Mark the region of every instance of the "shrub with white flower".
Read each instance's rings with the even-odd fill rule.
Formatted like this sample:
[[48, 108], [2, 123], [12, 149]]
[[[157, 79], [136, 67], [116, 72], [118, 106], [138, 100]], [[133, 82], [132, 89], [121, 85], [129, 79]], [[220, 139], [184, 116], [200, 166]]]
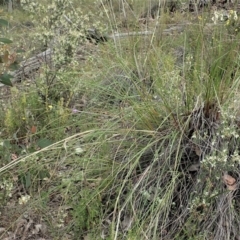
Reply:
[[68, 63], [73, 61], [78, 49], [81, 49], [81, 47], [86, 40], [86, 30], [90, 28], [98, 28], [100, 24], [97, 22], [96, 17], [89, 11], [87, 15], [83, 13], [80, 7], [76, 8], [71, 0], [54, 0], [46, 4], [42, 4], [38, 1], [26, 0], [22, 0], [21, 3], [22, 7], [31, 14], [33, 22], [37, 29], [37, 31], [34, 31], [34, 40], [52, 49], [54, 53], [53, 59], [56, 66], [61, 67]]
[[238, 32], [240, 27], [238, 21], [238, 16], [236, 11], [232, 10], [221, 10], [219, 11], [214, 11], [214, 16], [212, 17], [212, 21], [216, 24], [223, 22], [225, 22], [225, 24], [224, 24], [227, 28], [230, 33], [234, 33]]
[[[36, 29], [28, 36], [33, 39], [34, 46], [41, 46], [45, 50], [49, 48], [51, 49], [51, 66], [42, 67], [40, 75], [35, 82], [37, 86], [39, 94], [44, 103], [48, 105], [51, 105], [62, 102], [68, 102], [74, 91], [70, 80], [65, 78], [63, 72], [67, 72], [68, 67], [75, 68], [79, 65], [79, 51], [81, 54], [86, 52], [86, 48], [87, 34], [89, 29], [98, 29], [102, 32], [102, 29], [98, 20], [98, 15], [91, 13], [91, 11], [83, 12], [81, 8], [81, 2], [77, 5], [70, 0], [60, 0], [44, 1], [45, 3], [41, 1], [21, 0], [21, 4], [24, 10], [29, 12], [29, 14]], [[34, 47], [33, 50], [37, 50]]]
[[222, 10], [218, 11], [214, 11], [214, 16], [212, 18], [212, 22], [213, 20], [214, 24], [218, 24], [216, 23], [227, 21], [229, 23], [231, 21], [237, 21], [238, 19], [237, 12], [233, 10]]

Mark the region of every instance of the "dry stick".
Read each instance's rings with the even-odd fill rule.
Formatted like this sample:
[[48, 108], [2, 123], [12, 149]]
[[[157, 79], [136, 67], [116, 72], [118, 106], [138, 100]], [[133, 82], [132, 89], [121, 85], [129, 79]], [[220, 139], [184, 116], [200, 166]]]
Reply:
[[[143, 36], [150, 35], [154, 34], [154, 31], [140, 31], [142, 32], [137, 32], [121, 33], [115, 33], [107, 37], [111, 39], [122, 38], [133, 36]], [[185, 23], [187, 24], [176, 26], [174, 26], [167, 29], [163, 30], [162, 34], [166, 35], [170, 35], [176, 33], [176, 32], [179, 33], [183, 31], [185, 27], [188, 23]]]
[[[43, 63], [48, 64], [52, 63], [51, 62], [52, 49], [48, 49], [47, 50], [41, 53], [40, 53], [33, 57], [23, 61], [20, 64], [20, 68], [17, 70], [11, 73], [11, 74], [13, 77], [11, 80], [12, 83], [18, 82], [24, 79], [24, 76], [28, 76], [32, 73], [37, 71]], [[0, 83], [0, 87], [7, 86], [5, 85]]]
[[[11, 80], [12, 83], [19, 82], [25, 78], [38, 70], [39, 70], [43, 63], [48, 65], [51, 63], [52, 59], [53, 50], [50, 48], [45, 51], [41, 53], [40, 53], [33, 57], [23, 61], [20, 64], [20, 68], [10, 74], [14, 77]], [[111, 39], [115, 41], [115, 40], [128, 37], [135, 36], [143, 36], [152, 35], [155, 33], [152, 31], [143, 31], [139, 32], [119, 33], [115, 33], [105, 37], [108, 39]], [[188, 23], [187, 24], [176, 26], [171, 27], [167, 29], [163, 30], [162, 34], [165, 35], [171, 35], [175, 33], [179, 33], [183, 31], [185, 27]], [[95, 32], [95, 30], [89, 28], [88, 32]], [[7, 85], [0, 83], [0, 88]]]

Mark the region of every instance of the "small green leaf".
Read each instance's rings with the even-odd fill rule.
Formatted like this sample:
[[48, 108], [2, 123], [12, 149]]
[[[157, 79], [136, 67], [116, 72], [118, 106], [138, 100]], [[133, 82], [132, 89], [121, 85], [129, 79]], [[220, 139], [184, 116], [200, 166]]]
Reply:
[[23, 49], [18, 49], [17, 48], [16, 53], [22, 53], [27, 52]]
[[8, 26], [9, 22], [3, 19], [0, 19], [0, 25], [4, 26]]
[[42, 180], [46, 179], [44, 178], [49, 178], [50, 176], [50, 174], [48, 170], [40, 170], [38, 176], [39, 174], [39, 179]]
[[5, 84], [3, 85], [13, 86], [13, 85], [10, 79], [13, 77], [12, 75], [5, 73], [1, 75], [0, 78], [0, 83]]
[[14, 42], [9, 39], [5, 38], [0, 38], [0, 42], [7, 44]]
[[21, 183], [26, 187], [24, 188], [28, 188], [30, 187], [32, 182], [31, 181], [31, 174], [28, 170], [28, 172], [19, 175], [18, 178]]
[[3, 142], [3, 146], [8, 149], [12, 148], [11, 147], [11, 144], [9, 140], [4, 140]]
[[47, 139], [40, 139], [37, 141], [37, 145], [41, 148], [44, 148], [50, 146], [53, 142], [51, 140]]
[[13, 71], [18, 69], [19, 68], [19, 64], [16, 62], [12, 63], [9, 67], [9, 70], [12, 70]]
[[25, 187], [28, 188], [31, 186], [31, 176], [30, 172], [27, 172], [26, 177], [25, 175], [25, 179], [26, 183], [25, 181]]

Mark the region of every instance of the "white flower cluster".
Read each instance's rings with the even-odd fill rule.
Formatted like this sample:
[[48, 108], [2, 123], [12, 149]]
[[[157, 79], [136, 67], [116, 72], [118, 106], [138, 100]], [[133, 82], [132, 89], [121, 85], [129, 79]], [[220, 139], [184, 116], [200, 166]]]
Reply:
[[228, 126], [224, 127], [221, 133], [221, 138], [224, 139], [230, 139], [231, 137], [235, 137], [233, 138], [237, 139], [239, 138], [239, 134], [237, 133], [236, 128], [235, 130], [233, 126]]
[[22, 205], [26, 204], [30, 199], [30, 196], [28, 195], [23, 195], [17, 200], [19, 200], [19, 204]]
[[202, 167], [206, 168], [207, 169], [211, 168], [212, 170], [223, 171], [227, 169], [235, 169], [238, 164], [240, 164], [240, 157], [237, 151], [235, 150], [229, 157], [229, 146], [226, 144], [224, 145], [227, 145], [223, 150], [220, 150], [215, 152], [211, 155], [210, 156], [206, 156], [202, 161]]
[[21, 3], [22, 7], [27, 11], [31, 13], [33, 23], [37, 27], [37, 31], [34, 31], [34, 41], [39, 42], [43, 45], [51, 48], [54, 52], [53, 59], [56, 66], [61, 67], [65, 65], [66, 63], [70, 63], [74, 61], [74, 56], [76, 56], [78, 51], [81, 47], [86, 39], [86, 30], [99, 25], [95, 19], [94, 25], [91, 21], [91, 17], [93, 16], [90, 11], [86, 14], [83, 13], [80, 8], [76, 8], [70, 0], [54, 0], [49, 3], [44, 5], [36, 1], [28, 0], [22, 0]]
[[192, 212], [194, 211], [200, 206], [204, 207], [208, 207], [210, 204], [210, 199], [215, 197], [217, 194], [218, 196], [218, 194], [217, 190], [215, 190], [210, 192], [205, 189], [204, 189], [203, 193], [202, 193], [200, 198], [199, 195], [195, 190], [194, 193], [196, 194], [196, 198], [195, 196], [191, 201], [189, 206], [189, 210]]
[[7, 197], [12, 197], [13, 183], [11, 181], [4, 179], [0, 182], [0, 190], [2, 190], [2, 192], [5, 192]]
[[218, 168], [219, 170], [220, 166], [221, 166], [226, 164], [227, 162], [227, 157], [226, 150], [224, 150], [220, 155], [220, 156], [215, 155], [206, 157], [207, 158], [204, 158], [202, 162], [202, 166], [206, 167], [207, 168], [217, 169]]
[[68, 214], [65, 209], [61, 209], [58, 214], [58, 219], [57, 217], [58, 220], [57, 227], [60, 228], [64, 227], [65, 220], [68, 215]]
[[236, 11], [232, 10], [221, 10], [219, 11], [214, 11], [214, 16], [212, 18], [212, 22], [213, 20], [214, 24], [216, 24], [220, 22], [226, 21], [231, 19], [232, 20], [236, 21], [238, 18]]

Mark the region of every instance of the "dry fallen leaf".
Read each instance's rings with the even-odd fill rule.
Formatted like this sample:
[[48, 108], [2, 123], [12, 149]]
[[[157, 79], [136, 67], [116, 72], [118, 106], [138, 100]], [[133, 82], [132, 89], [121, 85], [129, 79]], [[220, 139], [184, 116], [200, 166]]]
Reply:
[[235, 184], [231, 186], [227, 186], [228, 190], [233, 191], [235, 191], [237, 188], [237, 184]]
[[196, 155], [200, 157], [202, 155], [202, 151], [200, 147], [196, 145], [195, 146], [195, 151]]
[[191, 172], [199, 171], [200, 169], [200, 163], [195, 163], [197, 164], [193, 164], [189, 166], [188, 171]]
[[13, 153], [11, 155], [11, 160], [13, 161], [17, 159], [18, 158], [17, 154]]
[[133, 218], [129, 217], [131, 216], [126, 215], [125, 214], [124, 219], [122, 222], [122, 227], [123, 231], [128, 231], [131, 227], [133, 220]]
[[223, 175], [223, 180], [226, 185], [228, 189], [228, 190], [233, 191], [237, 189], [237, 183], [236, 179], [231, 176], [227, 173], [225, 172]]
[[37, 127], [36, 126], [32, 126], [31, 129], [31, 133], [34, 134], [36, 133], [37, 129]]

